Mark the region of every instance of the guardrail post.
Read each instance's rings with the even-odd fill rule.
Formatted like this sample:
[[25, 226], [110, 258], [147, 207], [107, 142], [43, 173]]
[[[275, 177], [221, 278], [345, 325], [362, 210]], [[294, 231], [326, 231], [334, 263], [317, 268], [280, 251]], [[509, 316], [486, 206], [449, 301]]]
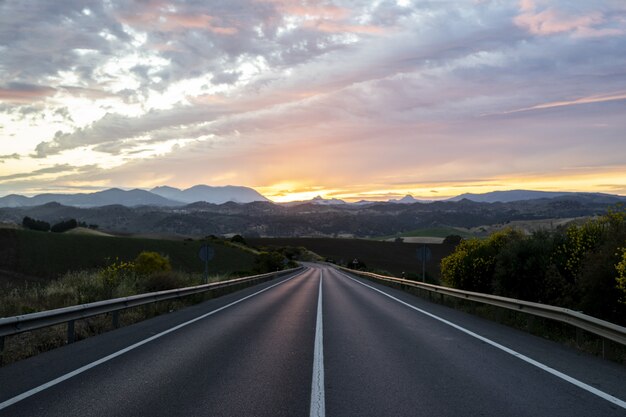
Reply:
[[576, 343], [578, 347], [581, 347], [582, 345], [583, 332], [581, 328], [577, 327], [576, 328]]
[[112, 326], [116, 329], [120, 327], [119, 322], [119, 310], [115, 310], [117, 311], [112, 312]]
[[68, 320], [67, 333], [67, 344], [72, 344], [75, 340], [75, 322], [74, 320], [70, 320], [69, 322]]

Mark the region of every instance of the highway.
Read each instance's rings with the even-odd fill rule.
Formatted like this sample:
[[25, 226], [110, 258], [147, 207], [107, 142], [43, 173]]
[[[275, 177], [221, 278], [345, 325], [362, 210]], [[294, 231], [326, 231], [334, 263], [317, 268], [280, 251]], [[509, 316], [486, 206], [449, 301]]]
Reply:
[[626, 367], [499, 325], [321, 265], [307, 264], [307, 270], [66, 346], [17, 363], [0, 368], [0, 416], [361, 416], [626, 416]]

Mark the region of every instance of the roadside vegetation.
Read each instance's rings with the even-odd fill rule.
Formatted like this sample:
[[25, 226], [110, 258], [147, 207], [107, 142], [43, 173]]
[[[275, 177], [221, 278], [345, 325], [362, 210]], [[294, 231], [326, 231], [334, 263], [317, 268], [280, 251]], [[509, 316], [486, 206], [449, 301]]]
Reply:
[[[197, 258], [200, 245], [209, 243], [217, 254], [209, 263], [209, 283], [241, 276], [259, 274], [296, 266], [295, 262], [286, 259], [283, 253], [272, 251], [260, 251], [247, 247], [245, 241], [237, 239], [229, 240], [213, 236], [199, 241], [171, 241], [83, 235], [5, 229], [0, 231], [0, 310], [1, 318], [145, 293], [204, 284], [203, 263]], [[0, 364], [7, 364], [66, 344], [66, 325], [58, 325], [5, 338], [4, 350], [0, 352]], [[231, 291], [234, 288], [224, 288], [175, 300], [166, 301], [120, 311], [115, 321], [122, 326], [134, 323], [156, 315], [173, 311]], [[105, 314], [76, 322], [76, 340], [82, 339], [115, 328], [110, 315]], [[143, 247], [156, 248], [159, 250], [138, 250]], [[24, 276], [24, 271], [34, 276]]]
[[443, 284], [451, 287], [565, 307], [621, 325], [626, 325], [626, 211], [622, 206], [603, 216], [580, 223], [558, 228], [554, 231], [538, 231], [528, 235], [512, 228], [499, 231], [482, 240], [475, 239], [463, 240], [453, 253], [441, 260], [441, 278]]
[[115, 260], [105, 267], [90, 271], [74, 271], [68, 272], [58, 279], [32, 285], [16, 286], [5, 291], [0, 296], [0, 317], [5, 317], [25, 314], [114, 298], [193, 285], [200, 285], [202, 278], [202, 274], [187, 274], [173, 271], [167, 258], [155, 252], [143, 251], [132, 261], [125, 261]]
[[379, 237], [375, 238], [375, 240], [391, 240], [395, 238], [426, 237], [441, 238], [445, 238], [450, 235], [459, 235], [464, 238], [470, 238], [475, 237], [475, 235], [462, 228], [444, 227], [440, 227], [436, 228], [423, 228], [400, 233], [395, 235]]
[[209, 261], [209, 274], [213, 280], [221, 280], [243, 276], [271, 272], [297, 266], [298, 251], [291, 251], [286, 248], [263, 248], [259, 250], [249, 247], [241, 236], [225, 239], [210, 235], [202, 240], [169, 240], [72, 234], [10, 229], [0, 229], [0, 314], [0, 318], [149, 292], [202, 284], [205, 264], [197, 257], [201, 245], [208, 244], [215, 250], [215, 257]]
[[[133, 261], [141, 251], [149, 251], [161, 254], [168, 258], [174, 271], [186, 273], [202, 273], [205, 265], [198, 257], [198, 252], [202, 244], [209, 244], [215, 249], [215, 256], [209, 264], [209, 273], [238, 276], [254, 271], [257, 253], [253, 250], [214, 236], [196, 240], [187, 239], [183, 240], [125, 237], [75, 233], [76, 228], [64, 233], [56, 233], [19, 229], [0, 229], [0, 269], [23, 277], [22, 281], [41, 282], [56, 279], [71, 271], [91, 271], [108, 266], [116, 259], [126, 262]], [[14, 278], [11, 283], [18, 283], [19, 278]]]

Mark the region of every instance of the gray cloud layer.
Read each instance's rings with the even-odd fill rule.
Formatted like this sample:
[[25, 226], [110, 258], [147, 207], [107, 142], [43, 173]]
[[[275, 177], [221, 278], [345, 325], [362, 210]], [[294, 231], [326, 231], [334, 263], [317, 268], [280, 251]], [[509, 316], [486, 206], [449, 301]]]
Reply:
[[[555, 169], [560, 166], [607, 165], [621, 164], [616, 155], [625, 155], [623, 107], [626, 79], [626, 4], [616, 0], [595, 2], [537, 1], [414, 2], [406, 8], [393, 1], [323, 2], [233, 0], [228, 2], [182, 1], [74, 1], [60, 2], [12, 0], [0, 3], [0, 100], [18, 107], [46, 100], [58, 92], [95, 99], [114, 96], [127, 103], [145, 103], [151, 94], [165, 92], [179, 81], [207, 77], [203, 90], [189, 95], [186, 102], [169, 109], [147, 109], [142, 115], [126, 116], [113, 109], [91, 124], [41, 138], [31, 156], [42, 159], [84, 146], [113, 155], [125, 155], [146, 145], [182, 138], [200, 141], [154, 161], [135, 161], [116, 171], [94, 172], [94, 178], [129, 175], [154, 165], [195, 166], [198, 173], [206, 160], [213, 160], [212, 172], [229, 167], [216, 161], [234, 153], [252, 165], [260, 149], [300, 149], [307, 142], [336, 167], [336, 153], [356, 149], [363, 162], [345, 162], [338, 175], [348, 179], [351, 170], [362, 171], [381, 153], [389, 157], [371, 179], [383, 177], [385, 170], [428, 157], [431, 164], [449, 165], [453, 174], [472, 165], [484, 176]], [[103, 71], [103, 65], [143, 51], [160, 62], [149, 59], [133, 64], [128, 72], [138, 84], [126, 90], [111, 86], [121, 80]], [[209, 92], [222, 85], [233, 89], [224, 94]], [[429, 175], [416, 171], [412, 176], [416, 181]], [[302, 163], [302, 175], [316, 176]], [[586, 100], [597, 95], [607, 95], [608, 100]], [[250, 168], [255, 179], [263, 167]], [[75, 79], [70, 84], [63, 78], [70, 72]], [[253, 76], [246, 65], [257, 65]]]

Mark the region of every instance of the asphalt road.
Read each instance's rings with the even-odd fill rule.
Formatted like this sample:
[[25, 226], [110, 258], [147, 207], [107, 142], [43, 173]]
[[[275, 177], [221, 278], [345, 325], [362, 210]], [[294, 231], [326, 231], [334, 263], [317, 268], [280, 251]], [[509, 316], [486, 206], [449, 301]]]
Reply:
[[262, 284], [176, 312], [94, 337], [0, 369], [0, 416], [387, 416], [626, 416], [626, 368], [533, 336], [453, 310], [365, 280], [354, 278], [328, 267], [311, 265], [307, 272]]

